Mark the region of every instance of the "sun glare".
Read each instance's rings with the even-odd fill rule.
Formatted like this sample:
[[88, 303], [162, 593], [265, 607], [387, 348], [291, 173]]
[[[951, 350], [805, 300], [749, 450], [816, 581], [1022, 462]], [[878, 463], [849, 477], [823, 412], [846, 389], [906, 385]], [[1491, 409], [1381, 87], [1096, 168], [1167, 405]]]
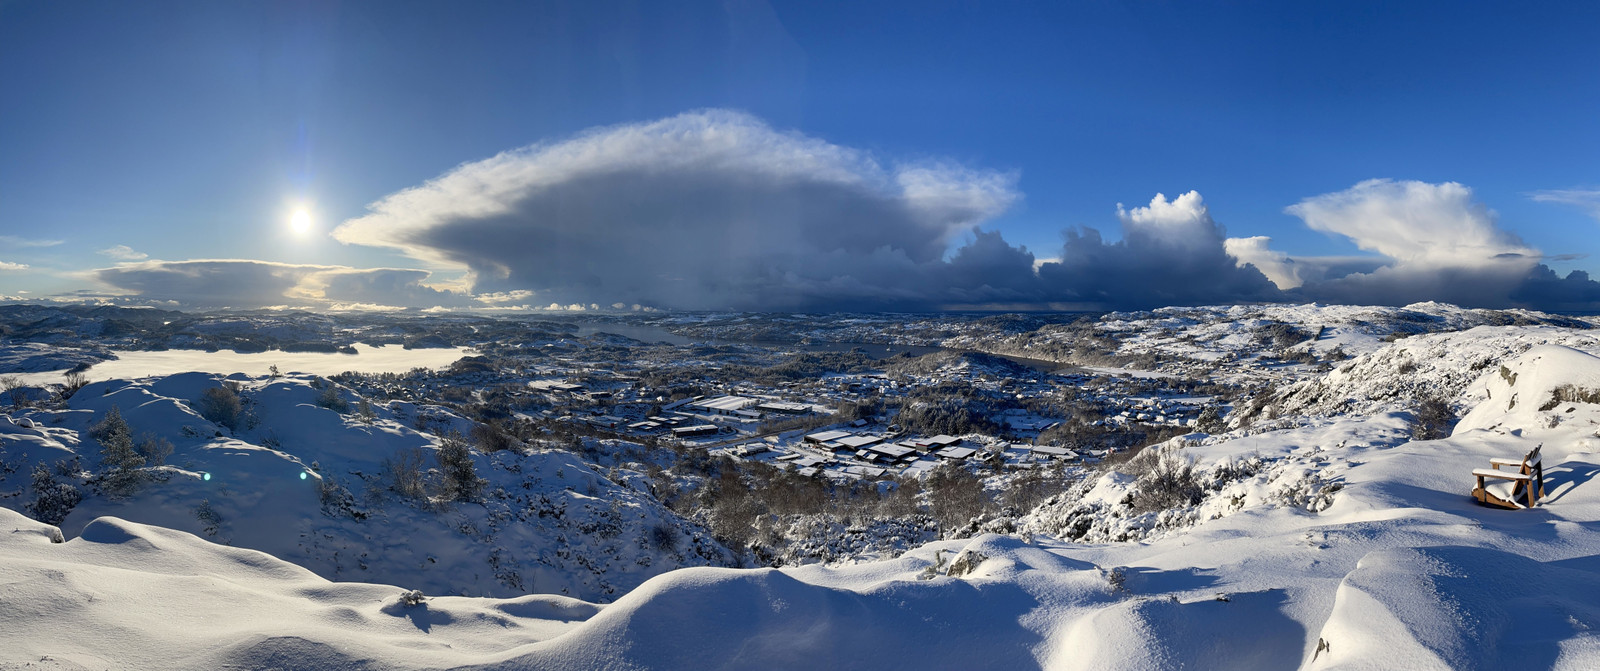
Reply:
[[311, 217], [309, 212], [304, 209], [297, 209], [292, 214], [289, 222], [291, 230], [298, 235], [302, 235], [308, 233], [311, 227]]

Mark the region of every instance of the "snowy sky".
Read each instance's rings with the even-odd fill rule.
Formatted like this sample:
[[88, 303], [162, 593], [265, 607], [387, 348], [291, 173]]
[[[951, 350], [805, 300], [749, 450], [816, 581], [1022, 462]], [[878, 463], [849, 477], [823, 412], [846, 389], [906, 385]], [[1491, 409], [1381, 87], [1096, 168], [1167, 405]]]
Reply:
[[[1600, 149], [1597, 6], [1592, 3], [909, 3], [729, 2], [702, 3], [0, 2], [0, 297], [102, 299], [194, 307], [305, 306], [455, 308], [569, 305], [710, 309], [1062, 309], [1283, 300], [1398, 304], [1427, 299], [1478, 305], [1600, 310], [1600, 262]], [[296, 210], [309, 215], [309, 231], [291, 227]]]

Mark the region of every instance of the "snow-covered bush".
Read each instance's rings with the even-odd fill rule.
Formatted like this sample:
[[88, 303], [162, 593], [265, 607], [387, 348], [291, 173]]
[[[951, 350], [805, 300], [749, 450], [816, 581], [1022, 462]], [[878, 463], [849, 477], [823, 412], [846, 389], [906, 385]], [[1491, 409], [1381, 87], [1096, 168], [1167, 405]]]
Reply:
[[1142, 451], [1124, 466], [1124, 472], [1137, 476], [1132, 502], [1132, 510], [1136, 513], [1146, 513], [1185, 507], [1198, 503], [1203, 496], [1203, 491], [1196, 477], [1192, 461], [1172, 446], [1150, 448]]
[[1414, 402], [1412, 409], [1413, 418], [1410, 427], [1410, 435], [1413, 440], [1434, 440], [1448, 436], [1456, 417], [1448, 402], [1436, 395], [1425, 395]]
[[203, 530], [207, 535], [214, 536], [219, 532], [224, 520], [222, 516], [217, 512], [208, 499], [202, 499], [193, 511], [196, 518], [203, 526]]
[[343, 414], [349, 412], [350, 408], [349, 404], [339, 392], [338, 386], [329, 384], [320, 391], [316, 400], [316, 404], [321, 407]]
[[650, 547], [662, 552], [675, 552], [677, 548], [678, 538], [677, 532], [670, 526], [664, 523], [657, 523], [650, 528], [648, 541]]
[[49, 467], [42, 463], [38, 463], [33, 470], [31, 484], [34, 495], [33, 500], [25, 504], [26, 511], [38, 521], [52, 525], [60, 525], [73, 508], [82, 500], [82, 495], [76, 487], [70, 484], [57, 482]]

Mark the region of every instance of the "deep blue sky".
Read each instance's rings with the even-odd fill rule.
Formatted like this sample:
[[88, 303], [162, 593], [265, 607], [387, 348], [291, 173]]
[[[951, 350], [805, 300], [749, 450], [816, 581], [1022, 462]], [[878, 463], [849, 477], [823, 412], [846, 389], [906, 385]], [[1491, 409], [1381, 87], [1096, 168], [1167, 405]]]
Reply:
[[656, 120], [703, 107], [744, 110], [776, 127], [895, 160], [939, 158], [982, 169], [1020, 172], [1021, 203], [986, 225], [1045, 258], [1057, 255], [1064, 226], [1089, 225], [1117, 236], [1116, 206], [1197, 189], [1230, 236], [1270, 235], [1277, 249], [1305, 255], [1354, 254], [1353, 244], [1309, 230], [1284, 207], [1373, 178], [1460, 182], [1500, 215], [1500, 224], [1547, 254], [1589, 254], [1585, 259], [1548, 261], [1555, 270], [1600, 270], [1597, 222], [1579, 208], [1531, 201], [1529, 192], [1600, 186], [1600, 3], [1195, 2], [909, 3], [797, 2], [751, 3], [63, 2], [0, 2], [0, 236], [64, 242], [49, 247], [0, 247], [0, 260], [32, 267], [0, 275], [0, 294], [91, 287], [72, 273], [113, 263], [95, 250], [123, 244], [158, 259], [243, 258], [296, 263], [417, 266], [390, 250], [291, 239], [283, 226], [294, 201], [310, 201], [322, 229], [362, 214], [368, 203], [497, 152], [605, 125]]

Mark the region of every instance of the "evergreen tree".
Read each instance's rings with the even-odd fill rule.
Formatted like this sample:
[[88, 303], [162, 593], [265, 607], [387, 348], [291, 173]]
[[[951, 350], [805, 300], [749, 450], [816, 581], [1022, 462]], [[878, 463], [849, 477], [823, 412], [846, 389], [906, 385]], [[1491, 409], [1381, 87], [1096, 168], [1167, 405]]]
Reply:
[[126, 493], [136, 482], [138, 475], [137, 469], [145, 463], [145, 458], [136, 449], [131, 434], [131, 429], [122, 416], [118, 407], [114, 405], [103, 420], [90, 428], [90, 435], [100, 442], [102, 447], [102, 465], [108, 469], [104, 476], [109, 488], [115, 493]]
[[476, 496], [481, 488], [481, 484], [476, 474], [475, 468], [468, 445], [459, 435], [453, 434], [444, 438], [437, 453], [437, 459], [444, 479], [442, 495], [448, 500], [467, 500]]

